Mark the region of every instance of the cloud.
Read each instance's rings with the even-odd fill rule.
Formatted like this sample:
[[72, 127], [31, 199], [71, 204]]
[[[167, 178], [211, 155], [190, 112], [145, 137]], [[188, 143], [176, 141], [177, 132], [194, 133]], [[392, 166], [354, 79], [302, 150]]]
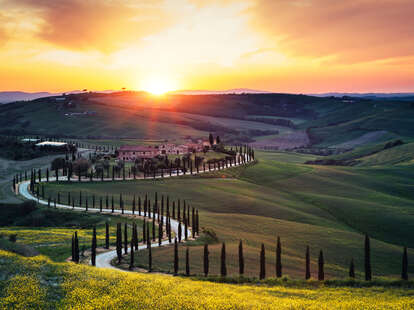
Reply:
[[0, 13], [0, 47], [2, 47], [8, 41], [9, 37], [8, 33], [6, 32], [5, 25], [6, 24], [8, 20], [5, 16]]
[[253, 16], [252, 23], [257, 29], [268, 34], [278, 42], [278, 46], [286, 53], [299, 56], [324, 57], [331, 55], [336, 55], [339, 61], [344, 63], [375, 60], [396, 57], [402, 57], [414, 54], [414, 20], [411, 15], [414, 10], [414, 0], [361, 0], [343, 1], [321, 0], [256, 0], [255, 4], [249, 9], [249, 13]]
[[126, 1], [86, 0], [21, 0], [13, 3], [18, 7], [31, 10], [32, 14], [41, 19], [37, 33], [38, 37], [51, 43], [71, 50], [100, 50], [106, 52], [110, 52], [131, 41], [135, 42], [147, 35], [163, 29], [173, 20], [161, 6], [161, 1], [140, 1], [138, 5]]

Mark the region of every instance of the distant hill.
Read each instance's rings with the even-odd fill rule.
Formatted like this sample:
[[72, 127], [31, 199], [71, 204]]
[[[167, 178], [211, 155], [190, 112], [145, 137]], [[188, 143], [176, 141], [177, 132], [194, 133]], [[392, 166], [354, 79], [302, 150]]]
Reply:
[[272, 93], [272, 92], [261, 90], [256, 90], [245, 88], [237, 88], [233, 89], [219, 91], [215, 90], [184, 90], [169, 92], [172, 94], [195, 95], [203, 95], [224, 94], [261, 94]]
[[47, 92], [40, 92], [30, 93], [18, 91], [2, 91], [4, 92], [0, 92], [0, 104], [8, 103], [16, 101], [28, 101], [44, 97], [60, 95], [61, 94], [55, 94]]
[[399, 98], [401, 99], [410, 97], [414, 97], [414, 93], [406, 92], [408, 93], [346, 93], [332, 92], [328, 92], [330, 93], [314, 94], [308, 94], [312, 96], [323, 97], [355, 97], [376, 99], [384, 99]]

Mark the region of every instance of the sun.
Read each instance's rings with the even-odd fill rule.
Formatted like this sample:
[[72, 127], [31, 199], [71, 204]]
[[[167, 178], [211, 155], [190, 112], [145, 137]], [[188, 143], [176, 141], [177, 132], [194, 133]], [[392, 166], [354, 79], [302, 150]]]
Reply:
[[154, 95], [162, 95], [170, 91], [172, 91], [176, 89], [175, 84], [174, 82], [166, 77], [160, 77], [149, 77], [142, 82], [142, 90], [143, 90]]

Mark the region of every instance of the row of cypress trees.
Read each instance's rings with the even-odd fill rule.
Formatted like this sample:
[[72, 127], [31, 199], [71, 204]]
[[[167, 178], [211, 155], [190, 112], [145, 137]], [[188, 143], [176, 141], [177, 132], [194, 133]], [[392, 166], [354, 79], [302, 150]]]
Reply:
[[[135, 195], [133, 197], [131, 210], [133, 215], [137, 214], [137, 215], [150, 218], [155, 217], [158, 223], [171, 220], [170, 218], [177, 219], [180, 223], [180, 225], [193, 228], [192, 233], [193, 238], [199, 234], [199, 216], [198, 209], [191, 207], [186, 200], [177, 199], [171, 203], [169, 196], [164, 197], [162, 194], [160, 204], [158, 201], [158, 194], [156, 191], [154, 201], [151, 208], [151, 201], [146, 193], [143, 200]], [[68, 191], [66, 195], [66, 205], [74, 207], [76, 206], [80, 208], [85, 207], [85, 211], [89, 210], [89, 202], [94, 210], [98, 204], [100, 212], [103, 212], [104, 208], [107, 210], [111, 209], [112, 214], [115, 210], [115, 200], [114, 196], [99, 197], [99, 199], [94, 195], [90, 197], [84, 195], [80, 190], [77, 202], [75, 197]], [[46, 195], [44, 186], [36, 185], [33, 190], [34, 194], [39, 197], [45, 199]], [[48, 200], [48, 207], [52, 201], [53, 202], [59, 204], [63, 203], [62, 195], [58, 191], [57, 197], [52, 200], [49, 195]], [[124, 214], [125, 208], [125, 202], [121, 193], [118, 199], [118, 204], [122, 214]]]
[[[116, 246], [118, 261], [119, 264], [122, 259], [122, 249], [127, 255], [129, 246], [127, 231], [127, 223], [124, 223], [124, 235], [122, 238], [122, 224], [118, 222], [116, 234]], [[365, 234], [364, 251], [364, 262], [365, 280], [369, 282], [372, 278], [370, 244], [369, 236]], [[148, 270], [152, 272], [152, 261], [151, 240], [155, 242], [154, 227], [152, 239], [150, 236], [149, 227], [144, 220], [143, 233], [143, 243], [147, 245], [148, 253]], [[132, 235], [130, 241], [130, 259], [129, 268], [133, 270], [134, 264], [134, 251], [138, 251], [138, 229], [136, 223], [132, 223]], [[280, 238], [278, 236], [276, 244], [275, 276], [278, 278], [282, 277], [282, 248]], [[262, 243], [259, 256], [260, 264], [259, 279], [265, 279], [266, 275], [266, 262], [265, 247]], [[220, 274], [223, 278], [227, 276], [226, 255], [226, 246], [223, 241], [222, 245], [220, 259]], [[76, 231], [72, 237], [72, 261], [79, 263], [79, 245], [77, 233]], [[408, 260], [407, 247], [403, 248], [401, 279], [408, 280]], [[325, 264], [323, 252], [324, 251], [320, 250], [318, 260], [318, 280], [322, 282], [325, 278], [324, 266]], [[240, 276], [243, 276], [245, 267], [242, 241], [240, 240], [238, 248], [239, 270]], [[305, 280], [311, 279], [310, 258], [310, 247], [307, 245], [305, 255]], [[96, 257], [96, 249], [97, 245], [96, 238], [96, 227], [93, 227], [92, 243], [91, 250], [91, 264], [95, 267]], [[208, 244], [204, 244], [203, 267], [204, 275], [207, 277], [209, 273], [209, 257]], [[176, 236], [174, 239], [174, 274], [178, 275], [179, 263], [178, 247], [179, 241]], [[189, 247], [186, 247], [185, 262], [185, 274], [190, 276]], [[355, 278], [355, 269], [354, 260], [351, 259], [349, 270], [349, 278]], [[105, 247], [109, 249], [109, 224], [106, 222], [106, 230]], [[159, 246], [164, 232], [159, 227]], [[169, 241], [171, 244], [171, 234], [169, 234]]]
[[[364, 260], [365, 280], [369, 282], [372, 278], [372, 275], [370, 259], [370, 241], [367, 234], [365, 237], [365, 251]], [[276, 249], [275, 274], [276, 278], [282, 277], [282, 248], [280, 238], [278, 236], [276, 244]], [[259, 259], [260, 263], [259, 272], [259, 279], [265, 279], [266, 275], [266, 262], [265, 247], [263, 243], [261, 246]], [[226, 255], [226, 247], [224, 241], [222, 244], [220, 259], [220, 274], [223, 278], [227, 276]], [[408, 262], [407, 247], [403, 247], [402, 264], [402, 268], [401, 279], [408, 280]], [[323, 251], [320, 249], [318, 260], [318, 280], [322, 282], [325, 278], [324, 264], [325, 266]], [[245, 267], [242, 241], [240, 240], [238, 248], [239, 272], [240, 276], [243, 276]], [[207, 277], [209, 273], [209, 257], [208, 244], [204, 244], [203, 267], [204, 275]], [[305, 256], [305, 279], [307, 280], [311, 278], [310, 260], [310, 249], [307, 245]], [[178, 258], [177, 239], [174, 246], [174, 274], [178, 274]], [[353, 259], [351, 260], [349, 271], [349, 278], [355, 278], [355, 268]], [[189, 275], [189, 250], [187, 246], [186, 251], [186, 274]]]
[[[244, 164], [254, 159], [254, 149], [246, 145], [239, 147], [237, 150], [241, 156], [232, 156], [213, 162], [208, 162], [208, 171], [219, 169], [218, 170], [230, 167], [236, 164]], [[54, 174], [57, 181], [59, 181], [59, 175], [62, 175], [62, 182], [65, 179], [70, 182], [74, 171], [73, 170], [72, 165], [69, 165], [62, 169], [62, 174], [59, 173], [60, 169], [55, 169]], [[157, 170], [156, 169], [150, 173], [144, 170], [144, 178], [152, 177], [154, 178], [158, 175], [162, 177], [169, 174], [170, 176], [174, 175], [172, 164], [169, 168]], [[41, 182], [42, 172], [42, 168], [31, 170], [31, 181], [33, 184]], [[177, 168], [175, 172], [178, 175], [180, 169], [185, 174], [188, 172], [193, 175], [193, 165], [191, 159], [189, 159], [186, 166], [184, 161], [182, 168]], [[28, 179], [27, 171], [25, 171], [23, 176], [23, 173], [16, 174], [13, 178], [13, 190], [16, 184], [22, 181]], [[100, 174], [95, 176], [90, 172], [87, 176], [91, 182], [92, 181], [97, 178], [104, 179], [104, 170]], [[132, 174], [134, 180], [136, 177], [136, 170], [129, 169], [128, 174], [130, 179]], [[52, 173], [49, 172], [49, 168], [46, 168], [46, 182], [49, 182], [49, 178]], [[114, 170], [112, 170], [112, 179], [121, 178], [120, 171], [116, 177]], [[82, 177], [81, 175], [80, 166], [79, 166], [77, 179], [80, 183]], [[199, 173], [200, 168], [198, 164], [194, 164], [194, 172]], [[125, 180], [127, 173], [124, 166], [122, 172], [122, 179]], [[207, 171], [207, 167], [205, 163], [203, 163], [203, 171]], [[109, 178], [109, 169], [107, 172], [107, 178]]]

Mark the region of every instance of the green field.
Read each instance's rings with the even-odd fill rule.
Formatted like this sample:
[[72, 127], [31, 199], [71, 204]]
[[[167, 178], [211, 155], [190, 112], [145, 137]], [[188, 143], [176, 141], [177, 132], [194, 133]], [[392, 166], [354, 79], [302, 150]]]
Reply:
[[[75, 231], [78, 233], [79, 243], [81, 251], [87, 251], [91, 248], [92, 232], [92, 227], [96, 226], [98, 247], [103, 247], [105, 243], [105, 223], [108, 222], [110, 226], [110, 245], [113, 246], [115, 242], [116, 223], [127, 223], [128, 236], [132, 235], [132, 221], [136, 222], [138, 226], [138, 234], [140, 241], [142, 238], [142, 220], [119, 216], [105, 215], [100, 215], [76, 212], [66, 211], [51, 208], [41, 207], [29, 213], [22, 213], [19, 209], [20, 205], [13, 205], [5, 204], [0, 206], [0, 245], [0, 249], [17, 248], [17, 253], [22, 253], [35, 251], [47, 256], [55, 261], [61, 262], [66, 260], [71, 254], [71, 238]], [[12, 235], [16, 235], [16, 241], [13, 245], [6, 241]], [[29, 250], [23, 248], [20, 252], [18, 247], [25, 247]]]
[[[301, 279], [304, 273], [304, 254], [306, 245], [310, 245], [312, 257], [312, 272], [316, 272], [317, 253], [323, 248], [327, 264], [326, 269], [329, 277], [345, 277], [350, 259], [355, 258], [358, 274], [363, 271], [363, 234], [367, 233], [372, 237], [373, 269], [376, 275], [398, 276], [400, 272], [402, 245], [414, 248], [412, 236], [414, 232], [414, 204], [411, 195], [414, 184], [413, 177], [414, 171], [413, 166], [378, 168], [329, 167], [304, 165], [299, 163], [313, 157], [308, 155], [294, 155], [287, 153], [257, 152], [258, 163], [247, 168], [239, 168], [200, 177], [192, 176], [173, 179], [132, 181], [111, 183], [74, 183], [46, 184], [46, 192], [52, 196], [59, 192], [70, 191], [76, 195], [80, 190], [89, 195], [123, 194], [127, 206], [131, 205], [132, 195], [159, 194], [169, 195], [171, 199], [186, 199], [191, 206], [200, 209], [200, 226], [215, 232], [221, 241], [226, 241], [229, 254], [229, 272], [234, 275], [237, 271], [237, 246], [239, 239], [244, 239], [247, 275], [258, 276], [258, 259], [260, 243], [264, 243], [267, 250], [267, 265], [271, 275], [274, 271], [274, 255], [276, 236], [281, 236], [284, 253], [284, 273]], [[153, 251], [155, 268], [171, 271], [172, 249], [168, 247]], [[202, 247], [196, 244], [191, 247], [191, 260], [194, 265], [194, 272], [201, 272]], [[218, 273], [220, 244], [211, 244], [212, 273]], [[145, 260], [145, 251], [140, 254]], [[414, 251], [410, 249], [409, 254], [413, 255]], [[411, 260], [410, 269], [414, 266]]]

